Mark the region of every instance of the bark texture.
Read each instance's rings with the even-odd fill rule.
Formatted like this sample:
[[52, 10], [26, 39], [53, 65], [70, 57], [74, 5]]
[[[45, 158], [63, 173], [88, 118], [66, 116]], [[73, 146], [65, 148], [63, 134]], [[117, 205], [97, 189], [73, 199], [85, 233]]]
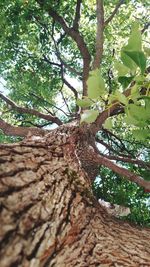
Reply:
[[0, 267], [6, 267], [10, 266], [31, 267], [78, 267], [115, 266], [146, 267], [150, 266], [150, 229], [140, 229], [110, 216], [96, 201], [93, 196], [91, 189], [91, 183], [87, 173], [83, 169], [83, 165], [86, 161], [80, 159], [79, 141], [82, 137], [79, 129], [75, 127], [65, 127], [61, 126], [56, 130], [51, 132], [44, 137], [34, 139], [26, 140], [18, 144], [5, 145], [1, 145], [0, 152], [0, 187], [1, 197], [0, 222], [1, 226], [0, 231], [1, 248], [0, 257]]

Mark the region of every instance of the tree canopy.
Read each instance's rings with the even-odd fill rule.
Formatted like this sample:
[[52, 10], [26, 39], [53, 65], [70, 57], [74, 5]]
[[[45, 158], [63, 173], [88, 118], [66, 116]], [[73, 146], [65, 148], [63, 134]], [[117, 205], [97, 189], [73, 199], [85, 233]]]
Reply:
[[150, 50], [149, 36], [150, 16], [147, 12], [148, 1], [136, 1], [122, 0], [118, 1], [96, 0], [59, 0], [55, 1], [39, 0], [3, 0], [0, 4], [1, 11], [0, 16], [1, 23], [0, 38], [0, 75], [1, 79], [0, 104], [1, 115], [0, 122], [0, 142], [15, 142], [29, 135], [42, 135], [47, 131], [66, 123], [76, 122], [80, 125], [87, 125], [92, 129], [99, 155], [96, 161], [100, 163], [99, 174], [93, 184], [93, 189], [97, 198], [103, 199], [111, 203], [129, 207], [131, 211], [127, 218], [136, 223], [150, 225], [150, 200], [149, 196], [150, 188], [150, 68], [149, 60]]

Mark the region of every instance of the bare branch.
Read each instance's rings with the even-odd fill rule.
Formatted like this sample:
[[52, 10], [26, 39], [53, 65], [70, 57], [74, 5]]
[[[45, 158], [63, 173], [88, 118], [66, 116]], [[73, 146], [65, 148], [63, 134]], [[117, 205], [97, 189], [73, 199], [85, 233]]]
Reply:
[[118, 137], [118, 136], [107, 129], [104, 129], [103, 127], [103, 131], [107, 133], [109, 136], [113, 138], [113, 137], [118, 141], [120, 142], [120, 146], [118, 143], [119, 142], [114, 141], [116, 140], [111, 139], [112, 142], [116, 144], [116, 146], [118, 146], [122, 151], [126, 151], [127, 153], [132, 155], [132, 153], [126, 148], [124, 143], [123, 143], [122, 139]]
[[0, 119], [0, 128], [3, 132], [5, 134], [11, 136], [16, 136], [25, 137], [29, 135], [30, 132], [33, 135], [41, 136], [45, 135], [48, 131], [38, 128], [28, 127], [21, 127], [21, 126], [19, 127], [13, 126], [4, 121], [5, 120]]
[[77, 71], [76, 69], [72, 67], [67, 63], [62, 58], [60, 54], [59, 50], [57, 46], [57, 44], [55, 40], [53, 35], [51, 35], [52, 40], [53, 40], [56, 52], [56, 55], [58, 59], [61, 63], [60, 65], [59, 63], [59, 67], [61, 67], [63, 64], [65, 68], [66, 67], [70, 72], [76, 74], [74, 75], [82, 76], [82, 73]]
[[73, 24], [74, 31], [75, 29], [77, 31], [79, 27], [80, 13], [81, 6], [82, 0], [77, 0], [76, 8], [75, 17]]
[[114, 160], [124, 162], [131, 163], [136, 165], [141, 166], [145, 168], [146, 168], [146, 167], [150, 169], [150, 162], [145, 162], [141, 160], [129, 158], [130, 157], [122, 157], [110, 155], [105, 155], [101, 153], [100, 153], [102, 156], [107, 158], [111, 160]]
[[[71, 114], [71, 112], [66, 99], [64, 96], [63, 91], [62, 93], [62, 88], [60, 91], [60, 92], [63, 100], [67, 108], [69, 113]], [[63, 89], [64, 84], [63, 83], [62, 87]]]
[[43, 56], [43, 60], [49, 64], [52, 65], [56, 66], [60, 68], [61, 68], [61, 64], [50, 61], [44, 54]]
[[70, 72], [75, 74], [76, 75], [82, 76], [82, 74], [83, 73], [79, 72], [72, 67], [62, 59], [59, 51], [58, 46], [59, 44], [66, 35], [66, 33], [62, 34], [59, 40], [56, 42], [53, 36], [54, 34], [54, 30], [55, 20], [53, 20], [52, 29], [52, 31], [50, 32], [47, 26], [47, 25], [42, 22], [41, 22], [39, 17], [35, 16], [34, 19], [35, 17], [36, 23], [38, 23], [45, 31], [46, 33], [46, 30], [51, 37], [54, 43], [55, 48], [56, 52], [56, 55], [58, 59], [61, 63], [61, 64], [57, 63], [54, 62], [48, 59], [48, 57], [45, 57], [47, 56], [43, 54], [43, 60], [49, 64], [52, 65], [56, 66], [60, 68], [61, 68], [61, 67], [62, 63]]
[[78, 97], [78, 93], [76, 89], [66, 80], [64, 76], [64, 71], [62, 66], [61, 71], [61, 75], [62, 81], [66, 86], [67, 84], [67, 86], [73, 93], [75, 97], [76, 100]]
[[126, 157], [131, 158], [132, 156], [128, 154], [123, 154], [117, 151], [110, 145], [105, 142], [97, 137], [96, 136], [95, 141], [103, 145], [103, 147], [104, 145], [106, 149], [110, 152], [111, 151], [116, 154], [117, 154], [117, 157], [119, 155], [121, 157]]
[[97, 0], [97, 11], [96, 9], [97, 17], [97, 29], [96, 42], [96, 46], [95, 48], [96, 52], [93, 64], [93, 69], [99, 68], [100, 66], [101, 61], [103, 52], [103, 45], [104, 39], [103, 35], [104, 27], [104, 13], [103, 4], [103, 0]]
[[[58, 110], [62, 112], [65, 116], [69, 116], [64, 110], [59, 107], [58, 107], [55, 105], [49, 102], [42, 97], [35, 94], [35, 93], [31, 93], [29, 94], [37, 98], [38, 99], [43, 101], [52, 107], [53, 107]], [[50, 111], [46, 108], [44, 108], [45, 110], [53, 116], [52, 112]]]
[[109, 22], [111, 22], [114, 17], [116, 14], [121, 5], [126, 1], [124, 0], [120, 0], [113, 11], [109, 18], [105, 20], [104, 25], [105, 26], [107, 26]]
[[[58, 15], [57, 12], [50, 7], [49, 7], [47, 11], [50, 16], [57, 22], [59, 23], [68, 36], [69, 36], [75, 41], [82, 56], [83, 60], [83, 76], [82, 74], [83, 82], [83, 95], [86, 96], [87, 94], [87, 86], [86, 82], [88, 78], [89, 74], [91, 58], [91, 56], [89, 52], [86, 44], [83, 37], [79, 32], [79, 31], [69, 27], [68, 26], [62, 16]], [[43, 1], [39, 0], [36, 1], [43, 7]]]
[[143, 179], [139, 176], [137, 174], [133, 173], [126, 169], [117, 165], [106, 158], [106, 157], [98, 155], [99, 154], [93, 153], [91, 150], [91, 156], [93, 159], [93, 161], [110, 169], [116, 173], [126, 178], [130, 181], [135, 183], [144, 188], [145, 190], [150, 191], [150, 182]]
[[51, 8], [49, 8], [48, 12], [51, 17], [61, 25], [63, 29], [76, 43], [80, 51], [83, 58], [84, 59], [91, 61], [90, 60], [91, 56], [90, 55], [86, 45], [83, 38], [77, 30], [76, 32], [73, 28], [69, 28], [63, 18], [59, 15]]
[[34, 115], [40, 118], [44, 119], [48, 121], [52, 121], [52, 122], [57, 124], [58, 125], [62, 125], [62, 123], [60, 119], [54, 116], [47, 114], [45, 114], [33, 109], [21, 107], [19, 106], [14, 102], [7, 97], [5, 96], [1, 93], [0, 94], [0, 98], [4, 100], [7, 104], [11, 106], [11, 108], [15, 110], [20, 113], [24, 113]]
[[74, 94], [76, 99], [78, 98], [78, 94], [75, 88], [63, 77], [63, 81], [65, 85], [66, 83], [67, 87], [69, 87]]

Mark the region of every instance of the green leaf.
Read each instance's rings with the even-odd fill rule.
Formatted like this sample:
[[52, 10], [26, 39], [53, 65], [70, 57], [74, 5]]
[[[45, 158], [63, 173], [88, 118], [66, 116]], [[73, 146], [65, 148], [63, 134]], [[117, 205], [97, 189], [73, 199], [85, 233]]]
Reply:
[[137, 120], [132, 116], [129, 114], [128, 113], [124, 120], [124, 122], [128, 125], [132, 125], [136, 126], [141, 127], [145, 126], [145, 122]]
[[150, 118], [150, 113], [148, 113], [145, 107], [136, 105], [134, 104], [130, 104], [129, 107], [129, 111], [131, 115], [140, 120], [140, 119], [142, 120], [146, 120]]
[[99, 111], [95, 110], [88, 110], [84, 111], [81, 115], [81, 121], [79, 122], [83, 123], [81, 122], [91, 123], [95, 121], [99, 114]]
[[88, 93], [88, 97], [92, 99], [94, 99], [98, 97], [103, 95], [105, 92], [105, 84], [103, 79], [100, 73], [100, 70], [98, 69], [95, 70], [90, 72], [90, 73], [89, 77], [87, 81]]
[[136, 83], [135, 85], [131, 87], [131, 92], [130, 99], [135, 100], [140, 96], [139, 89], [139, 87]]
[[119, 77], [118, 80], [121, 84], [124, 89], [128, 87], [128, 86], [131, 82], [133, 80], [134, 76], [128, 77], [122, 76], [124, 77]]
[[146, 68], [146, 58], [143, 52], [141, 51], [125, 51], [123, 52], [132, 59], [141, 70], [141, 72], [143, 75]]
[[125, 66], [126, 65], [129, 69], [130, 67], [130, 69], [133, 75], [134, 73], [135, 75], [135, 72], [137, 68], [137, 66], [133, 60], [125, 53], [127, 51], [123, 49], [125, 48], [122, 48], [121, 53], [121, 59]]
[[113, 125], [112, 123], [112, 119], [111, 118], [107, 118], [104, 124], [103, 125], [104, 128], [108, 129], [112, 129]]
[[124, 76], [129, 73], [130, 69], [123, 64], [119, 62], [116, 61], [114, 64], [115, 69], [118, 71], [118, 77], [123, 76]]
[[129, 104], [128, 103], [128, 100], [126, 96], [120, 92], [118, 91], [116, 91], [115, 94], [110, 95], [109, 99], [110, 103], [116, 100], [117, 100], [121, 103], [125, 105]]
[[139, 24], [136, 22], [135, 22], [132, 27], [131, 34], [127, 45], [122, 48], [121, 53], [121, 58], [123, 63], [134, 72], [135, 72], [136, 68], [136, 64], [139, 68], [140, 67], [142, 74], [144, 73], [146, 66], [146, 58], [143, 52], [142, 51], [142, 41], [141, 32], [139, 29]]
[[77, 101], [76, 102], [78, 106], [83, 107], [90, 107], [92, 103], [93, 102], [89, 99], [77, 99]]
[[150, 138], [150, 131], [147, 129], [139, 129], [137, 130], [133, 130], [132, 133], [135, 138], [136, 139], [140, 141], [141, 140], [142, 141], [146, 140]]
[[131, 33], [129, 38], [128, 43], [124, 48], [124, 50], [129, 51], [141, 51], [142, 47], [142, 40], [141, 31], [139, 29], [139, 24], [138, 22], [134, 22], [131, 29]]
[[124, 104], [125, 105], [129, 104], [128, 103], [128, 100], [126, 96], [120, 92], [118, 91], [116, 91], [116, 96], [119, 101], [120, 102]]

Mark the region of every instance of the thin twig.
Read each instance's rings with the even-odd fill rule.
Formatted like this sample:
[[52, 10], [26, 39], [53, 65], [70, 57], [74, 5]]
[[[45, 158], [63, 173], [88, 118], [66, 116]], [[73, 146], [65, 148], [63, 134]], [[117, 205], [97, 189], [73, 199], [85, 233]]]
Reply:
[[[43, 101], [52, 107], [53, 107], [58, 110], [62, 112], [62, 114], [63, 112], [65, 116], [69, 116], [69, 114], [67, 114], [64, 110], [59, 107], [58, 107], [55, 105], [46, 100], [42, 97], [39, 96], [34, 93], [31, 93], [29, 94], [37, 98], [38, 99]], [[51, 113], [48, 109], [44, 108], [48, 113]]]
[[116, 14], [121, 5], [126, 1], [124, 0], [120, 0], [116, 6], [115, 7], [112, 13], [109, 18], [106, 19], [104, 23], [104, 26], [107, 26], [109, 22], [111, 22], [114, 17]]

